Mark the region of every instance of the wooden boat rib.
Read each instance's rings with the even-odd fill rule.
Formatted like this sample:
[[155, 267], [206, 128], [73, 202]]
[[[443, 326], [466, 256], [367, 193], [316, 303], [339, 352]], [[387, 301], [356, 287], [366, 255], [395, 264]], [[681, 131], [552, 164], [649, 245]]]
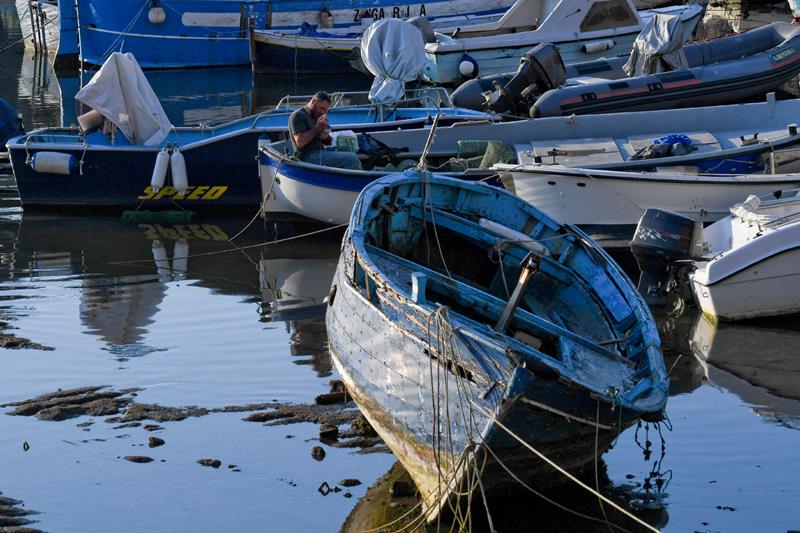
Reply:
[[466, 487], [477, 468], [485, 491], [503, 490], [516, 485], [505, 469], [538, 486], [561, 483], [561, 478], [492, 420], [496, 420], [572, 473], [581, 470], [594, 460], [595, 431], [599, 448], [605, 450], [619, 431], [642, 417], [658, 418], [666, 402], [668, 383], [653, 319], [635, 288], [608, 256], [576, 228], [560, 225], [507, 192], [491, 186], [410, 172], [376, 181], [365, 189], [354, 207], [328, 302], [327, 323], [331, 353], [349, 391], [368, 419], [415, 479], [433, 519], [442, 504]]

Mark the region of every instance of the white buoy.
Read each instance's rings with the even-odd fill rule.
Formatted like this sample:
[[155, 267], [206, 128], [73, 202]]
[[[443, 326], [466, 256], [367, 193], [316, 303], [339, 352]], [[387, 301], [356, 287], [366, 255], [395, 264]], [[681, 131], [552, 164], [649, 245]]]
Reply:
[[157, 156], [151, 179], [151, 188], [154, 192], [158, 192], [163, 186], [165, 182], [167, 170], [170, 160], [170, 155], [166, 149], [162, 149]]
[[166, 14], [163, 8], [159, 7], [151, 7], [148, 12], [148, 19], [150, 23], [155, 24], [163, 24], [166, 18]]
[[188, 188], [188, 180], [185, 159], [179, 149], [175, 148], [170, 158], [170, 167], [173, 185], [179, 195], [184, 195]]
[[44, 151], [35, 153], [32, 157], [31, 162], [31, 167], [35, 172], [65, 175], [70, 175], [76, 166], [74, 155], [55, 152], [48, 152]]
[[463, 77], [468, 78], [473, 77], [475, 70], [475, 64], [471, 61], [464, 59], [459, 64], [459, 72]]
[[185, 275], [188, 269], [189, 244], [186, 239], [181, 239], [175, 242], [172, 260], [172, 270], [173, 276], [181, 276]]

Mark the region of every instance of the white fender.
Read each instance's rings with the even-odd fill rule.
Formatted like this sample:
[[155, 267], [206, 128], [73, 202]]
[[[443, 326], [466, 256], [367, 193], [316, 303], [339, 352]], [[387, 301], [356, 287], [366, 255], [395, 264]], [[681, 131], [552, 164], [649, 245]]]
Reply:
[[168, 165], [170, 158], [169, 154], [166, 149], [162, 149], [157, 156], [151, 179], [151, 188], [154, 192], [158, 192], [163, 186], [165, 182]]
[[188, 180], [186, 168], [185, 159], [177, 147], [172, 153], [170, 160], [170, 167], [173, 185], [179, 195], [184, 195], [188, 188]]
[[173, 275], [180, 276], [186, 275], [188, 268], [189, 245], [187, 239], [181, 239], [175, 242], [172, 260], [172, 269]]
[[31, 168], [37, 172], [65, 175], [69, 175], [76, 167], [75, 157], [70, 154], [55, 152], [48, 152], [44, 151], [35, 153], [32, 157], [31, 162]]
[[584, 43], [582, 47], [582, 51], [586, 53], [591, 54], [600, 52], [608, 50], [614, 47], [616, 43], [611, 39], [604, 40], [594, 41]]

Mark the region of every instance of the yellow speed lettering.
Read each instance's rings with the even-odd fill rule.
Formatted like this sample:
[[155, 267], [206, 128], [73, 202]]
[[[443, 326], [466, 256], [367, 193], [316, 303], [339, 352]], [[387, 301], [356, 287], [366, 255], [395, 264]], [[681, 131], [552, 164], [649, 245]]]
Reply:
[[165, 186], [156, 192], [150, 186], [146, 187], [141, 195], [137, 196], [137, 200], [157, 200], [161, 199], [213, 201], [219, 199], [226, 193], [228, 186], [203, 186], [189, 186], [183, 195], [179, 194], [177, 190], [172, 186]]
[[158, 224], [140, 224], [139, 228], [143, 230], [148, 240], [162, 240], [195, 239], [221, 241], [227, 241], [229, 238], [228, 234], [218, 226], [213, 224], [197, 224], [165, 226]]

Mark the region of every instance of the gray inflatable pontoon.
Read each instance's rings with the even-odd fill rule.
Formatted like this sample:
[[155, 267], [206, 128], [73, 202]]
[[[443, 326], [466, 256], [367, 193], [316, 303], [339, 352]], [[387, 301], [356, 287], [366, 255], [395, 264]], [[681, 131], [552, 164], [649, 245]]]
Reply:
[[[456, 106], [519, 115], [529, 115], [534, 118], [576, 114], [605, 113], [716, 105], [737, 102], [771, 91], [800, 73], [800, 26], [783, 23], [774, 23], [740, 34], [687, 45], [676, 51], [685, 57], [680, 61], [686, 68], [628, 77], [623, 69], [629, 57], [610, 58], [575, 64], [565, 68], [553, 45], [539, 45], [522, 58], [520, 68], [514, 73], [468, 81], [453, 92], [452, 99]], [[669, 68], [656, 55], [655, 69]]]

